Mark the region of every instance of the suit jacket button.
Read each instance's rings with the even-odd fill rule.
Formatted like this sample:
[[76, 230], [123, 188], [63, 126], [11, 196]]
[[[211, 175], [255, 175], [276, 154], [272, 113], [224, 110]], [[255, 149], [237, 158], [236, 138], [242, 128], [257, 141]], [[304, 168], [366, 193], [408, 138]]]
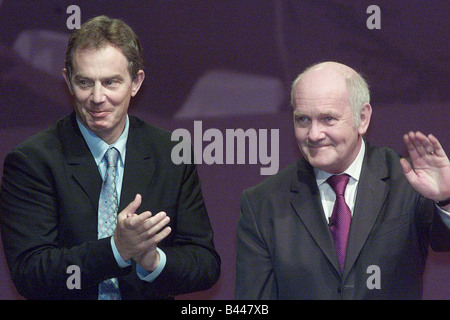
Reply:
[[338, 286], [337, 291], [337, 292], [340, 296], [342, 293], [342, 287], [340, 286]]

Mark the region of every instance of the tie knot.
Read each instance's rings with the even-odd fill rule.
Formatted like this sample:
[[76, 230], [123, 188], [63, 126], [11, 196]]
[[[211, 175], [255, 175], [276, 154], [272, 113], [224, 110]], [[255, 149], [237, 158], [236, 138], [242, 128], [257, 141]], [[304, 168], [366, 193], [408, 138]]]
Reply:
[[113, 147], [112, 147], [108, 149], [105, 154], [105, 157], [107, 161], [107, 167], [113, 166], [114, 168], [117, 164], [117, 160], [118, 160], [119, 153], [117, 149]]
[[345, 190], [350, 177], [349, 175], [345, 174], [341, 175], [334, 175], [330, 176], [327, 180], [327, 182], [332, 188], [335, 191], [336, 195], [344, 196]]

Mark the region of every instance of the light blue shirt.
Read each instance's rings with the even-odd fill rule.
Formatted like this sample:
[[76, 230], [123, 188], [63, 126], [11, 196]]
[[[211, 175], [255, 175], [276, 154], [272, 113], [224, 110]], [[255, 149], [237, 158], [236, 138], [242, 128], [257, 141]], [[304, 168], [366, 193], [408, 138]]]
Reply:
[[[106, 160], [104, 156], [108, 148], [115, 147], [119, 152], [119, 156], [116, 175], [116, 184], [118, 200], [119, 204], [122, 186], [125, 161], [126, 157], [126, 145], [128, 137], [129, 125], [129, 120], [127, 115], [125, 127], [122, 134], [115, 143], [109, 145], [87, 128], [77, 119], [78, 126], [91, 152], [98, 167], [102, 180], [105, 175], [107, 168]], [[157, 248], [160, 258], [159, 265], [153, 272], [149, 272], [137, 263], [136, 268], [137, 274], [141, 280], [149, 282], [153, 281], [162, 271], [166, 263], [166, 256], [164, 252], [158, 248]], [[114, 241], [114, 237], [111, 237], [111, 245], [116, 261], [121, 268], [131, 265], [131, 260], [125, 261], [123, 259], [118, 251]]]

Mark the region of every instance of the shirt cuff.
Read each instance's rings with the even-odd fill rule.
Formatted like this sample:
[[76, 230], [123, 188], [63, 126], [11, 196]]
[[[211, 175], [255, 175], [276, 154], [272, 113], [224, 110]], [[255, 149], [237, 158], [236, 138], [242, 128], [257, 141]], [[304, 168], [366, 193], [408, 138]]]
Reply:
[[448, 228], [450, 229], [450, 212], [448, 212], [444, 210], [440, 207], [436, 205], [437, 209], [438, 207], [438, 212], [442, 220], [447, 227]]
[[114, 238], [112, 235], [111, 240], [111, 245], [112, 249], [115, 259], [118, 264], [120, 268], [124, 268], [129, 266], [131, 265], [131, 261], [130, 260], [126, 261], [122, 258], [115, 244]]
[[[152, 272], [147, 271], [143, 267], [136, 263], [136, 270], [138, 277], [142, 280], [147, 282], [151, 282], [161, 273], [165, 266], [167, 259], [165, 253], [161, 249], [157, 248], [160, 258], [159, 263], [156, 269]], [[111, 237], [111, 245], [113, 253], [117, 263], [118, 263], [119, 267], [123, 268], [127, 267], [131, 265], [131, 260], [126, 261], [123, 259], [118, 251], [114, 241], [114, 237]]]
[[150, 272], [146, 270], [141, 266], [137, 263], [136, 265], [136, 269], [138, 277], [142, 280], [147, 282], [151, 282], [156, 279], [156, 278], [163, 270], [165, 266], [166, 262], [166, 256], [164, 252], [161, 249], [157, 248], [156, 250], [158, 251], [160, 258], [159, 263], [156, 269], [152, 272]]

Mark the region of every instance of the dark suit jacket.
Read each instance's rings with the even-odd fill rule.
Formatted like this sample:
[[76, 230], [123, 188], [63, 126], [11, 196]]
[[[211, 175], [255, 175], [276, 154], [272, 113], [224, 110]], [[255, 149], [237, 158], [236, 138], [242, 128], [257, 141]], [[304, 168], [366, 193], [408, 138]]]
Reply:
[[[97, 207], [102, 181], [97, 166], [72, 114], [60, 120], [50, 128], [28, 139], [8, 154], [4, 163], [1, 198], [2, 239], [12, 278], [20, 294], [28, 298], [57, 298], [97, 299], [98, 283], [110, 277], [118, 277], [123, 299], [171, 298], [175, 295], [209, 288], [217, 281], [220, 270], [220, 259], [213, 246], [213, 234], [204, 203], [195, 165], [174, 165], [171, 159], [172, 142], [170, 133], [149, 125], [130, 115], [130, 125], [119, 213], [131, 202], [137, 193], [142, 194], [142, 203], [137, 213], [149, 210], [154, 213], [165, 211], [171, 217], [170, 225], [172, 232], [159, 246], [167, 255], [167, 263], [162, 273], [151, 283], [142, 282], [136, 275], [135, 264], [124, 269], [119, 268], [113, 256], [109, 238], [97, 240]], [[67, 289], [66, 282], [69, 276], [67, 269], [72, 264], [81, 268], [81, 289]]]
[[[349, 236], [347, 254], [343, 274], [341, 272], [331, 236], [323, 210], [313, 168], [303, 159], [264, 181], [259, 185], [244, 191], [242, 198], [242, 211], [238, 225], [236, 297], [240, 299], [411, 299], [421, 298], [423, 277], [429, 243], [436, 251], [450, 250], [450, 233], [439, 217], [433, 201], [425, 199], [413, 190], [403, 175], [399, 162], [399, 156], [392, 150], [385, 148], [376, 148], [367, 144]], [[367, 282], [373, 284], [378, 273], [381, 289], [369, 289]], [[380, 274], [368, 267], [379, 266]]]

